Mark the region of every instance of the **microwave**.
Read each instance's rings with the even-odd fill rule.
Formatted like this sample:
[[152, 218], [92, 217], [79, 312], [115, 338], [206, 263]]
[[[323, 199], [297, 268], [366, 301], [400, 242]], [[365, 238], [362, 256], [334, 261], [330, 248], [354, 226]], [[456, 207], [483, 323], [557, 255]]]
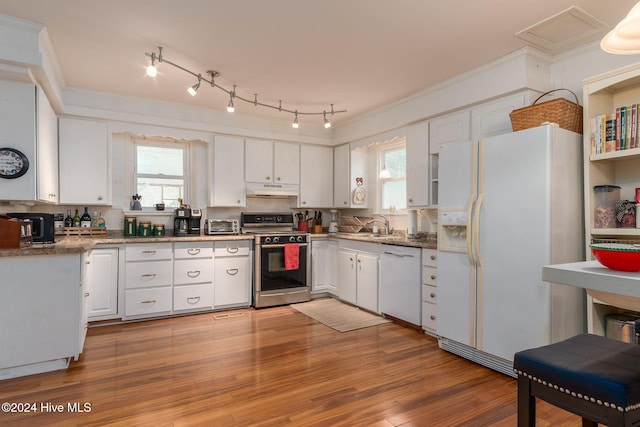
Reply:
[[204, 233], [208, 235], [233, 234], [239, 234], [240, 231], [239, 222], [237, 219], [205, 219]]
[[6, 215], [13, 218], [23, 219], [28, 219], [32, 221], [32, 235], [33, 243], [55, 243], [54, 232], [54, 214], [44, 213], [7, 213]]

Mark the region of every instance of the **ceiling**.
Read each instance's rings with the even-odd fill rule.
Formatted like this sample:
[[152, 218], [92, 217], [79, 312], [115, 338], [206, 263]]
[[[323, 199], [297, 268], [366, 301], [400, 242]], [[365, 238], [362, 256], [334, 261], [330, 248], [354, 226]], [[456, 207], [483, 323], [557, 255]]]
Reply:
[[[421, 0], [190, 0], [0, 0], [0, 13], [40, 23], [46, 27], [64, 79], [63, 87], [105, 92], [224, 110], [230, 97], [218, 89], [203, 86], [193, 98], [185, 90], [198, 79], [167, 64], [159, 64], [157, 78], [146, 77], [145, 70], [150, 60], [145, 54], [163, 46], [163, 57], [205, 77], [208, 69], [220, 72], [216, 83], [230, 90], [235, 84], [238, 95], [252, 99], [257, 92], [260, 102], [277, 105], [280, 99], [284, 108], [312, 112], [334, 109], [348, 111], [329, 118], [336, 124], [398, 101], [438, 83], [528, 45], [537, 47], [552, 54], [598, 39], [625, 16], [637, 0], [449, 0], [445, 1]], [[236, 102], [236, 113], [283, 117], [283, 112]], [[574, 6], [596, 19], [564, 15], [530, 29], [522, 37], [515, 34]], [[300, 117], [300, 123], [320, 121], [316, 116]]]

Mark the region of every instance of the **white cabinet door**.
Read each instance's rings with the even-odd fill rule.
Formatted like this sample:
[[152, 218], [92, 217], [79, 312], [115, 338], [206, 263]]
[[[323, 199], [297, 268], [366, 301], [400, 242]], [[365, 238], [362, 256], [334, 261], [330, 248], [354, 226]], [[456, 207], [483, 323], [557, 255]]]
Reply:
[[407, 199], [407, 208], [428, 206], [429, 202], [429, 123], [425, 122], [409, 127], [407, 134], [406, 147], [406, 167], [407, 179], [406, 183]]
[[379, 312], [378, 307], [378, 254], [357, 253], [357, 281], [356, 285], [357, 305], [372, 312]]
[[337, 286], [338, 274], [337, 267], [338, 245], [337, 241], [329, 240], [327, 243], [326, 266], [326, 272], [327, 270], [326, 279], [327, 289], [331, 294], [338, 295]]
[[119, 252], [118, 248], [99, 248], [92, 250], [88, 258], [87, 273], [86, 292], [89, 294], [87, 315], [92, 320], [106, 320], [118, 317], [118, 260]]
[[42, 89], [38, 85], [37, 92], [37, 150], [38, 154], [37, 169], [37, 196], [38, 200], [49, 203], [58, 203], [58, 124], [57, 117]]
[[311, 244], [312, 278], [312, 292], [317, 292], [326, 291], [328, 286], [327, 281], [328, 281], [327, 274], [329, 270], [327, 255], [328, 255], [328, 240], [312, 240]]
[[36, 106], [35, 85], [29, 83], [0, 80], [0, 147], [14, 148], [26, 155], [30, 164], [26, 174], [16, 179], [0, 179], [0, 200], [32, 201], [36, 199], [35, 189], [37, 172], [36, 163], [36, 127], [35, 116]]
[[274, 143], [273, 174], [273, 182], [277, 184], [299, 184], [300, 180], [300, 147], [298, 144], [286, 143], [279, 143]]
[[300, 188], [299, 207], [312, 208], [321, 208], [325, 207], [330, 208], [333, 204], [333, 151], [332, 147], [318, 146], [302, 145], [300, 150]]
[[59, 122], [60, 186], [60, 203], [73, 204], [109, 205], [111, 201], [110, 149], [107, 123], [98, 121], [67, 118], [60, 118]]
[[246, 206], [246, 198], [244, 177], [245, 175], [244, 169], [245, 165], [244, 158], [244, 142], [242, 138], [223, 136], [216, 136], [213, 146], [213, 154], [209, 196], [209, 206], [216, 207], [220, 206], [233, 207], [242, 207]]
[[338, 282], [337, 280], [338, 296], [340, 299], [353, 304], [357, 304], [357, 299], [356, 276], [357, 272], [356, 265], [356, 253], [353, 251], [339, 249], [337, 258], [338, 264]]
[[214, 288], [214, 307], [217, 308], [228, 306], [249, 306], [251, 303], [251, 268], [249, 256], [242, 256], [238, 257], [230, 257], [216, 258], [215, 263]]
[[439, 152], [439, 147], [447, 143], [458, 142], [462, 142], [470, 140], [470, 115], [469, 111], [463, 111], [431, 120], [429, 126], [429, 135], [430, 153], [435, 154]]
[[490, 102], [479, 106], [471, 110], [471, 124], [472, 139], [479, 139], [506, 133], [512, 132], [512, 126], [509, 114], [516, 109], [524, 107], [528, 96], [524, 93], [515, 95]]
[[273, 142], [261, 140], [245, 139], [245, 182], [273, 183]]
[[350, 206], [351, 193], [350, 192], [350, 149], [348, 144], [346, 144], [341, 146], [334, 148], [334, 196], [334, 207], [339, 208], [346, 208]]

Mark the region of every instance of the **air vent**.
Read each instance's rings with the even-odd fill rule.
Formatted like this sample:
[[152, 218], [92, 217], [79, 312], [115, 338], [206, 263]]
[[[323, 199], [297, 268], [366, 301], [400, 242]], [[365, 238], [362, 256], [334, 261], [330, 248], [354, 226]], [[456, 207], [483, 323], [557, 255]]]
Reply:
[[604, 36], [608, 29], [606, 24], [576, 6], [573, 6], [565, 10], [516, 33], [515, 36], [525, 40], [533, 46], [547, 51], [552, 54], [556, 54], [596, 40]]

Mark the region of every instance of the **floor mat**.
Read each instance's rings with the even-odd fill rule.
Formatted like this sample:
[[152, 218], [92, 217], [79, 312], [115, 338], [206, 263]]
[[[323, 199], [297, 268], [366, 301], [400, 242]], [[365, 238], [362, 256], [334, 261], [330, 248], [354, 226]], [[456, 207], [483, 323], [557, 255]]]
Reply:
[[381, 317], [358, 308], [341, 302], [333, 298], [322, 298], [303, 303], [292, 304], [291, 307], [304, 314], [340, 332], [345, 332], [377, 325], [390, 322], [390, 321]]

